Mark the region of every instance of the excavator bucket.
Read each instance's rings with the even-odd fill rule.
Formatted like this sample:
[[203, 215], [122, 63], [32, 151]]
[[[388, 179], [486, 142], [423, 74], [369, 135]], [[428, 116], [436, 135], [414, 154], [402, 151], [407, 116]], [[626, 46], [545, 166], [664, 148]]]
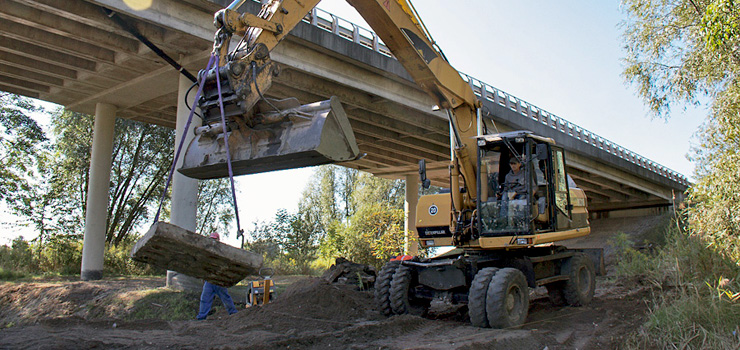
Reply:
[[[328, 100], [300, 106], [294, 98], [292, 107], [289, 103], [273, 104], [268, 108], [269, 112], [258, 114], [247, 122], [241, 119], [235, 119], [228, 127], [229, 149], [234, 175], [241, 175], [355, 160], [359, 153], [355, 138], [347, 117], [337, 97]], [[220, 123], [196, 129], [196, 135], [186, 151], [180, 171], [183, 175], [198, 179], [207, 179], [227, 177], [228, 173], [223, 127]]]

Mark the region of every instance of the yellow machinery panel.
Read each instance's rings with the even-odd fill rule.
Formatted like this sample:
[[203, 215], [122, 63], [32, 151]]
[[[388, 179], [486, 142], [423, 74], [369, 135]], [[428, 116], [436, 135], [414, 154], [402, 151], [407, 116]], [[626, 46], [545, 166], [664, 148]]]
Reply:
[[416, 230], [419, 237], [419, 241], [422, 247], [439, 246], [451, 245], [452, 241], [450, 227], [450, 223], [455, 221], [451, 219], [451, 199], [449, 193], [429, 195], [420, 197], [416, 209], [417, 215]]

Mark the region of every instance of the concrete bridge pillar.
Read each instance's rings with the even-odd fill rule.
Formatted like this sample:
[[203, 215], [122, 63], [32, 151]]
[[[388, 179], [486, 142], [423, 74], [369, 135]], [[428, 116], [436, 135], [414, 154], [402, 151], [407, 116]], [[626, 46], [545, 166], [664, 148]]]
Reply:
[[410, 255], [418, 255], [418, 237], [415, 229], [416, 219], [416, 209], [418, 201], [418, 191], [419, 177], [415, 173], [414, 175], [406, 175], [405, 180], [405, 203], [404, 207], [405, 211], [404, 226], [405, 235], [404, 252]]
[[81, 271], [81, 280], [98, 280], [102, 278], [106, 235], [108, 202], [109, 198], [110, 177], [112, 161], [112, 153], [116, 107], [110, 104], [98, 103], [95, 110], [92, 150], [91, 156], [88, 189], [86, 204], [85, 229], [84, 234]]
[[[170, 223], [191, 231], [196, 232], [196, 216], [198, 200], [198, 180], [186, 177], [175, 170], [172, 182], [172, 193]], [[200, 118], [194, 116], [189, 129], [185, 131], [185, 127], [190, 111], [185, 104], [185, 94], [192, 84], [190, 80], [180, 74], [179, 81], [177, 104], [176, 137], [174, 152], [176, 152], [181, 139], [185, 139], [182, 152], [176, 165], [176, 169], [180, 167], [186, 147], [194, 137], [193, 127], [202, 125]], [[179, 289], [194, 289], [199, 290], [202, 286], [202, 281], [174, 271], [167, 271], [167, 287]], [[194, 106], [195, 91], [191, 91], [188, 102], [189, 106]]]

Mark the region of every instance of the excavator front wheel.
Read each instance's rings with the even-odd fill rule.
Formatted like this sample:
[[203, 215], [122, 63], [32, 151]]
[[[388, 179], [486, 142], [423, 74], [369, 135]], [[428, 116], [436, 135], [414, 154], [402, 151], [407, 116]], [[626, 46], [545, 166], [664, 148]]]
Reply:
[[519, 326], [525, 322], [528, 313], [529, 303], [529, 291], [526, 279], [524, 275], [520, 270], [513, 268], [503, 268], [496, 272], [490, 282], [486, 298], [486, 312], [490, 326], [494, 328], [506, 328]]
[[468, 313], [472, 325], [477, 327], [486, 328], [490, 326], [486, 312], [486, 299], [489, 285], [492, 278], [499, 269], [494, 267], [482, 268], [475, 276], [468, 294]]

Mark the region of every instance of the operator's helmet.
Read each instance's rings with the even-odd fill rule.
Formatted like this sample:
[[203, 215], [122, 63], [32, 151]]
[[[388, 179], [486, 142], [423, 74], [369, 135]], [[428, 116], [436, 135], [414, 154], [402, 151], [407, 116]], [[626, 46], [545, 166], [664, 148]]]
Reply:
[[521, 164], [520, 159], [519, 161], [518, 157], [514, 156], [510, 158], [509, 163], [510, 164]]
[[216, 232], [214, 232], [210, 234], [210, 238], [217, 240], [220, 240], [220, 235]]

